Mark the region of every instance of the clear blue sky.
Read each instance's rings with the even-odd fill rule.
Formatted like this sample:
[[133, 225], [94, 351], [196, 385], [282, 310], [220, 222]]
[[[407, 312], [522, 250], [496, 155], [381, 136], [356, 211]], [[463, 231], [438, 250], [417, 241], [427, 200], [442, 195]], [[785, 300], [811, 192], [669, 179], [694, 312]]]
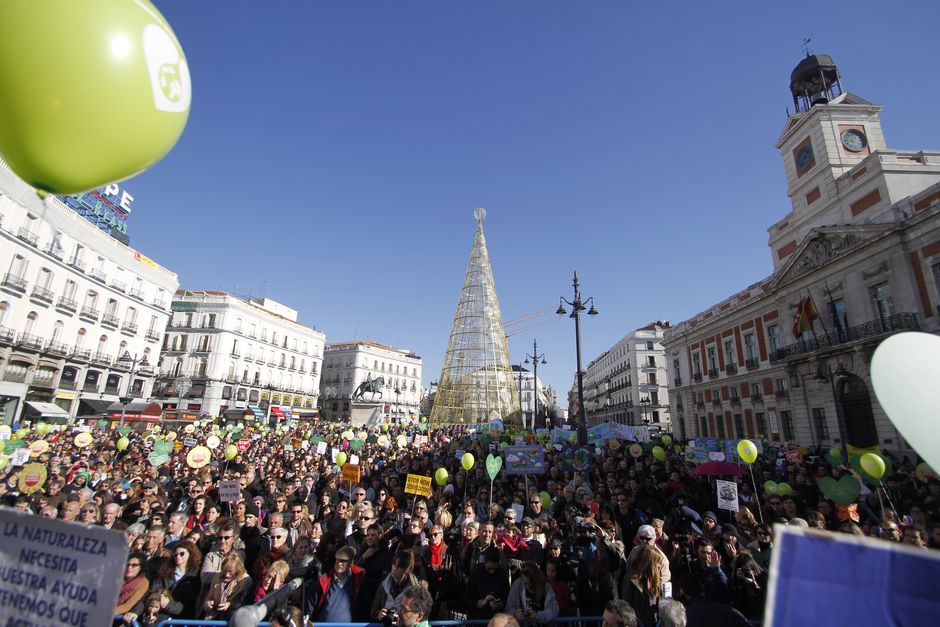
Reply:
[[[300, 311], [301, 321], [325, 331], [329, 341], [366, 338], [414, 350], [424, 358], [424, 381], [437, 380], [473, 237], [473, 207], [487, 207], [486, 232], [504, 320], [557, 305], [559, 295], [571, 296], [570, 275], [576, 268], [602, 315], [583, 323], [584, 364], [628, 332], [655, 319], [683, 320], [771, 272], [766, 229], [788, 211], [782, 164], [773, 145], [785, 122], [790, 72], [802, 57], [802, 40], [809, 36], [813, 52], [831, 54], [842, 69], [844, 88], [881, 105], [888, 145], [903, 149], [940, 149], [940, 126], [937, 121], [940, 2], [830, 3], [561, 1], [211, 2], [156, 0], [184, 46], [193, 79], [192, 116], [177, 147], [151, 170], [125, 183], [136, 198], [128, 229], [134, 246], [179, 274], [182, 287], [269, 296]], [[549, 362], [539, 373], [564, 396], [575, 370], [573, 324], [566, 318], [510, 339], [512, 358], [519, 362], [536, 337]]]

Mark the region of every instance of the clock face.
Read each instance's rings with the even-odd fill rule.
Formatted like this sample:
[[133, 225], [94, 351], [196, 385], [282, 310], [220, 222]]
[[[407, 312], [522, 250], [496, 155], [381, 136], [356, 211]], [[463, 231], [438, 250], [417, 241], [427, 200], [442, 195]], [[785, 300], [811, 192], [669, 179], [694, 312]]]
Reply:
[[861, 131], [857, 129], [848, 129], [841, 134], [841, 140], [843, 145], [848, 151], [855, 152], [860, 152], [864, 150], [868, 144], [866, 135]]
[[808, 143], [799, 149], [796, 158], [796, 165], [798, 170], [802, 172], [808, 169], [814, 162], [814, 153], [811, 144]]

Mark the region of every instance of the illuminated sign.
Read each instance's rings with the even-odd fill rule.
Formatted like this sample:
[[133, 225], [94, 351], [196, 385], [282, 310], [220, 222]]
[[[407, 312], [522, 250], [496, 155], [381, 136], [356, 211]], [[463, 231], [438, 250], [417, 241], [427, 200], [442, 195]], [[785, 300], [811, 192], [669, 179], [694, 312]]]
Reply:
[[132, 211], [133, 196], [125, 190], [121, 189], [117, 184], [112, 183], [104, 187], [75, 195], [59, 197], [64, 203], [100, 229], [109, 233], [113, 230], [126, 234], [127, 230], [127, 220]]

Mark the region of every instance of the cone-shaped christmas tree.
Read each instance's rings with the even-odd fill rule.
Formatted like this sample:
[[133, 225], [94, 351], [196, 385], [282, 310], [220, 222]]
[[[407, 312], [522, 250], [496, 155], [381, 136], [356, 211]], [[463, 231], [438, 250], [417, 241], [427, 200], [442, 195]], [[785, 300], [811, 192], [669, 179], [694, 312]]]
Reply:
[[459, 300], [431, 414], [431, 424], [436, 425], [458, 423], [489, 423], [498, 419], [506, 424], [521, 425], [519, 400], [516, 393], [499, 303], [488, 255], [483, 227], [485, 209], [477, 208], [474, 213], [478, 225], [465, 279]]

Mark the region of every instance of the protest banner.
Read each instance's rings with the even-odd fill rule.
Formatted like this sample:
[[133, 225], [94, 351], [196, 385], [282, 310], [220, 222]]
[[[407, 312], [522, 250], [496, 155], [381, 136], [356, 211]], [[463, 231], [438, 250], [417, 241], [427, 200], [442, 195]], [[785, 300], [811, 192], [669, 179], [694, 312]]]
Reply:
[[431, 484], [432, 478], [429, 476], [424, 476], [412, 474], [407, 474], [406, 480], [405, 493], [418, 495], [428, 497], [431, 495]]
[[0, 545], [0, 564], [4, 565], [4, 576], [0, 578], [0, 625], [110, 625], [124, 573], [127, 554], [127, 541], [124, 533], [94, 525], [84, 525], [24, 514], [14, 509], [1, 508], [0, 515], [3, 541]]
[[342, 478], [344, 481], [348, 481], [352, 483], [358, 483], [360, 480], [360, 466], [350, 463], [345, 463], [342, 469]]
[[590, 472], [593, 462], [593, 451], [591, 447], [580, 447], [570, 446], [565, 448], [563, 459], [563, 469], [568, 472], [572, 471], [577, 472]]
[[588, 428], [587, 432], [588, 440], [588, 444], [595, 447], [603, 446], [611, 436], [611, 427], [610, 423], [601, 423]]
[[23, 466], [29, 460], [30, 454], [29, 450], [26, 448], [15, 449], [10, 459], [10, 464], [13, 466]]
[[576, 444], [578, 440], [578, 435], [576, 431], [559, 428], [553, 429], [553, 442], [564, 444]]
[[733, 481], [716, 480], [716, 488], [717, 492], [718, 508], [735, 512], [739, 511], [737, 485]]
[[241, 489], [238, 480], [224, 480], [219, 482], [219, 498], [221, 502], [237, 502], [241, 495]]
[[506, 474], [512, 475], [541, 474], [545, 472], [544, 447], [536, 445], [526, 445], [524, 446], [507, 446], [505, 452]]
[[321, 455], [321, 456], [325, 454], [327, 449], [327, 443], [321, 440], [317, 443], [315, 451], [317, 455]]
[[940, 597], [936, 593], [936, 583], [940, 578], [940, 553], [879, 539], [840, 533], [833, 534], [787, 525], [774, 525], [774, 541], [764, 618], [766, 627], [803, 627], [807, 625], [932, 625], [940, 613]]

